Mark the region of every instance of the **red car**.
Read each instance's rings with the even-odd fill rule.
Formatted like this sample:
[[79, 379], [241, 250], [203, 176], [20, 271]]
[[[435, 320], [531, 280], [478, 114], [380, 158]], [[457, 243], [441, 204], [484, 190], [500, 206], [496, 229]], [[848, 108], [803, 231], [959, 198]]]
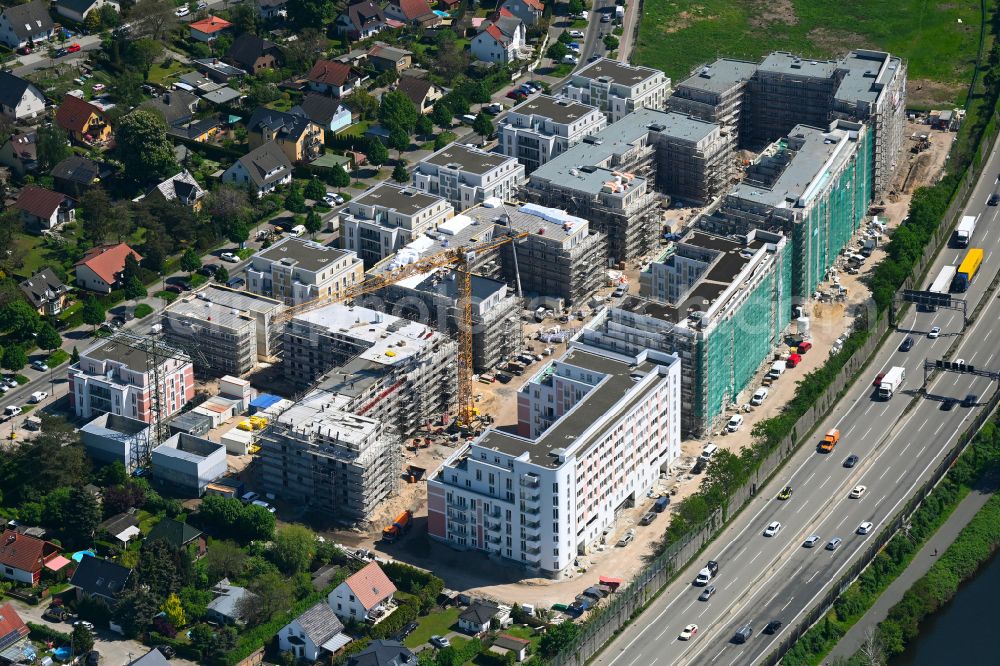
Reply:
[[528, 97], [526, 93], [519, 89], [514, 89], [507, 93], [506, 97], [513, 99], [517, 101], [522, 101]]
[[883, 372], [878, 374], [873, 384], [874, 387], [877, 388], [879, 387], [882, 381], [882, 380], [886, 373]]
[[802, 358], [798, 353], [794, 353], [789, 355], [789, 357], [787, 361], [787, 365], [789, 368], [793, 368], [801, 362]]
[[16, 52], [17, 54], [22, 55], [27, 55], [32, 53], [32, 48], [29, 46], [21, 46], [23, 47], [18, 48]]
[[797, 345], [797, 351], [800, 355], [805, 353], [809, 351], [812, 347], [812, 342], [802, 342]]
[[81, 46], [77, 43], [73, 43], [67, 47], [67, 53], [73, 53], [78, 52], [81, 50]]

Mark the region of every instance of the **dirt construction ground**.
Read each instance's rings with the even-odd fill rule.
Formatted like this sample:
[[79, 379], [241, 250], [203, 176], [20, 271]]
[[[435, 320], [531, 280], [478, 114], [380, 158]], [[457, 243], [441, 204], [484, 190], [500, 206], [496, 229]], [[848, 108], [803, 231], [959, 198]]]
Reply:
[[[528, 573], [519, 567], [490, 560], [478, 552], [459, 552], [430, 541], [426, 535], [426, 487], [423, 479], [414, 483], [404, 483], [400, 495], [384, 505], [374, 519], [370, 529], [325, 533], [329, 538], [349, 546], [368, 548], [383, 556], [430, 569], [443, 578], [449, 588], [512, 602], [525, 602], [548, 606], [554, 603], [568, 603], [601, 575], [631, 579], [641, 568], [670, 519], [670, 508], [647, 527], [638, 526], [638, 519], [650, 508], [654, 500], [644, 497], [637, 507], [624, 511], [608, 540], [609, 545], [579, 558], [573, 572], [561, 581], [525, 577]], [[859, 307], [864, 308], [869, 294], [862, 281], [885, 254], [878, 248], [855, 275], [847, 274], [842, 257], [835, 266], [840, 285], [847, 290], [842, 302], [825, 296], [806, 305], [804, 314], [809, 316], [812, 347], [797, 367], [788, 370], [771, 386], [769, 395], [761, 407], [746, 407], [745, 422], [738, 432], [723, 435], [721, 426], [735, 409], [721, 418], [714, 434], [704, 439], [682, 441], [683, 454], [672, 473], [660, 479], [658, 493], [675, 492], [673, 503], [696, 492], [701, 477], [687, 473], [708, 441], [733, 452], [750, 443], [753, 424], [777, 414], [794, 393], [798, 379], [823, 364], [839, 337], [848, 330]], [[913, 143], [907, 140], [895, 186], [878, 205], [885, 205], [877, 218], [888, 223], [889, 233], [905, 218], [913, 188], [938, 180], [955, 134], [930, 130], [926, 124], [910, 123], [906, 135], [929, 134], [930, 147], [916, 155], [909, 150]], [[516, 423], [516, 390], [541, 364], [535, 363], [525, 375], [507, 384], [475, 384], [480, 412], [493, 415], [496, 426]], [[458, 443], [439, 438], [425, 448], [406, 449], [404, 466], [411, 464], [432, 472], [454, 451]], [[403, 509], [415, 512], [414, 529], [398, 544], [386, 545], [377, 541], [381, 528]], [[762, 368], [755, 379], [736, 403], [743, 406], [760, 383], [767, 368]], [[614, 545], [620, 535], [635, 526], [637, 538], [623, 549]], [[626, 271], [630, 293], [638, 290], [637, 271]], [[820, 286], [821, 293], [832, 293], [835, 284], [831, 281]], [[525, 323], [526, 337], [532, 335], [539, 325]], [[860, 248], [862, 230], [852, 242], [853, 252]], [[564, 351], [565, 345], [553, 345], [556, 358]], [[545, 345], [533, 340], [530, 345], [539, 353]], [[694, 211], [683, 209], [680, 213], [689, 220]], [[541, 326], [549, 328], [560, 323], [546, 320]], [[583, 322], [573, 320], [565, 326], [581, 326]]]

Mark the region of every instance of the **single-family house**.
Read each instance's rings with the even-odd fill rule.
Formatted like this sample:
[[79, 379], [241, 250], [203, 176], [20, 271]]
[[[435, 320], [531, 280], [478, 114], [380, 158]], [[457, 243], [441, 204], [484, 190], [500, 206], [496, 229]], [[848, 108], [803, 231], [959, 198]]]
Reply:
[[312, 93], [306, 95], [300, 105], [292, 109], [293, 113], [300, 112], [313, 122], [322, 127], [324, 131], [337, 132], [350, 126], [353, 118], [351, 110], [338, 99], [322, 94]]
[[541, 0], [506, 0], [502, 6], [514, 15], [519, 18], [528, 26], [533, 26], [538, 24], [542, 17], [544, 10], [544, 6]]
[[143, 102], [140, 107], [154, 111], [162, 115], [168, 127], [173, 127], [190, 121], [196, 113], [200, 99], [192, 93], [184, 90], [170, 90], [159, 96], [152, 98]]
[[184, 169], [153, 187], [144, 197], [159, 197], [167, 201], [177, 201], [191, 208], [196, 212], [200, 210], [206, 193], [188, 170]]
[[278, 646], [280, 651], [292, 653], [296, 658], [310, 662], [317, 661], [324, 652], [334, 654], [353, 640], [343, 632], [344, 626], [328, 605], [320, 601], [280, 630], [278, 634]]
[[77, 155], [71, 155], [54, 166], [50, 172], [57, 190], [75, 197], [80, 195], [95, 184], [103, 175], [102, 167], [90, 159]]
[[386, 18], [394, 19], [406, 25], [417, 27], [433, 27], [441, 23], [441, 17], [433, 13], [427, 0], [390, 0], [384, 10]]
[[98, 525], [98, 534], [105, 534], [112, 539], [117, 541], [124, 546], [131, 540], [141, 535], [138, 518], [134, 515], [129, 513], [120, 513], [107, 519]]
[[46, 100], [42, 92], [34, 84], [11, 73], [4, 71], [0, 71], [0, 115], [16, 121], [32, 119], [44, 113]]
[[378, 639], [372, 641], [362, 650], [351, 657], [347, 662], [347, 666], [416, 666], [418, 659], [414, 653], [397, 641], [391, 640]]
[[67, 195], [29, 184], [22, 189], [13, 207], [20, 211], [21, 219], [27, 227], [40, 230], [50, 230], [75, 219], [75, 202]]
[[193, 63], [199, 71], [214, 82], [225, 85], [231, 83], [237, 84], [247, 75], [247, 71], [218, 58], [204, 58], [194, 60]]
[[105, 6], [111, 6], [116, 11], [120, 11], [119, 3], [109, 0], [55, 0], [52, 5], [57, 14], [74, 22], [83, 24], [91, 13], [99, 10]]
[[335, 57], [334, 59], [339, 62], [348, 64], [356, 68], [365, 69], [368, 63], [368, 48], [355, 48], [346, 53]]
[[[188, 139], [197, 142], [207, 142], [219, 133], [224, 131], [227, 124], [223, 119], [218, 116], [211, 116], [198, 120], [168, 128], [168, 135]], [[179, 157], [177, 161], [183, 161]]]
[[338, 33], [347, 35], [349, 39], [356, 40], [366, 39], [376, 34], [387, 27], [385, 13], [382, 8], [371, 0], [360, 0], [349, 5], [346, 10], [337, 17], [335, 24]]
[[93, 556], [83, 556], [70, 580], [70, 584], [77, 588], [77, 598], [100, 598], [111, 604], [115, 602], [128, 583], [132, 570], [114, 562]]
[[318, 59], [307, 75], [309, 88], [315, 92], [325, 93], [341, 98], [349, 94], [360, 84], [368, 78], [364, 73], [348, 64], [332, 60]]
[[509, 63], [519, 58], [526, 44], [526, 32], [524, 23], [508, 11], [502, 8], [499, 13], [493, 20], [484, 22], [481, 26], [481, 30], [473, 39], [471, 43], [471, 53], [474, 58], [484, 62], [499, 63]]
[[28, 3], [7, 7], [0, 15], [0, 43], [10, 48], [15, 49], [30, 45], [36, 45], [52, 38], [54, 31], [54, 23], [48, 11], [47, 5], [40, 0], [35, 0]]
[[375, 620], [385, 614], [391, 605], [396, 588], [376, 562], [372, 562], [348, 578], [328, 594], [328, 603], [336, 615], [346, 621], [351, 620], [360, 621]]
[[289, 184], [292, 179], [292, 163], [279, 146], [272, 141], [255, 148], [238, 160], [224, 172], [222, 179], [225, 183], [248, 188], [251, 193], [258, 198], [275, 190], [278, 186]]
[[419, 113], [427, 114], [431, 112], [436, 101], [441, 99], [444, 94], [441, 88], [428, 80], [411, 76], [402, 76], [397, 83], [397, 89], [405, 94], [411, 101]]
[[228, 62], [250, 73], [255, 75], [264, 70], [275, 70], [281, 67], [282, 55], [276, 44], [247, 32], [236, 38], [223, 59]]
[[270, 142], [276, 143], [291, 163], [311, 162], [324, 153], [324, 128], [313, 122], [303, 113], [283, 112], [263, 107], [258, 107], [247, 122], [248, 141], [251, 148], [256, 148]]
[[21, 177], [26, 174], [35, 172], [38, 168], [37, 153], [37, 130], [30, 131], [11, 135], [9, 139], [0, 146], [0, 165], [7, 167], [17, 176]]
[[42, 571], [48, 563], [54, 562], [59, 555], [59, 548], [53, 543], [11, 530], [6, 528], [0, 537], [0, 577], [17, 582], [34, 586], [39, 583]]
[[203, 42], [210, 42], [215, 40], [231, 28], [233, 24], [226, 20], [213, 15], [210, 15], [203, 19], [191, 22], [189, 25], [190, 36], [194, 39]]
[[[18, 647], [21, 642], [27, 643], [26, 640], [30, 632], [30, 630], [10, 603], [5, 603], [0, 608], [0, 655], [7, 651], [13, 647]], [[5, 659], [1, 655], [0, 659]]]
[[529, 640], [512, 636], [508, 634], [499, 634], [490, 648], [490, 651], [503, 656], [509, 653], [513, 654], [516, 662], [522, 662], [527, 658], [529, 649], [531, 644]]
[[388, 45], [381, 42], [376, 42], [369, 50], [366, 57], [376, 70], [381, 71], [395, 70], [398, 74], [412, 66], [412, 52], [407, 50]]
[[494, 603], [480, 600], [475, 600], [459, 615], [458, 622], [459, 628], [465, 632], [474, 635], [484, 633], [490, 629], [491, 620], [496, 616], [500, 609], [498, 605]]
[[143, 257], [125, 243], [114, 244], [95, 247], [88, 251], [80, 261], [76, 263], [76, 284], [86, 289], [100, 293], [110, 293], [119, 283], [124, 270], [126, 257], [130, 255], [140, 262]]
[[111, 137], [111, 125], [104, 111], [99, 107], [75, 95], [66, 94], [56, 112], [56, 124], [70, 134], [72, 138], [79, 143], [89, 145], [106, 141]]
[[212, 587], [213, 599], [207, 606], [206, 615], [208, 620], [223, 625], [243, 625], [246, 621], [243, 608], [245, 601], [256, 596], [245, 588], [231, 584], [228, 578], [224, 578]]
[[288, 0], [258, 0], [257, 5], [259, 15], [265, 19], [272, 19], [281, 16], [287, 15], [286, 6]]
[[207, 540], [202, 532], [188, 523], [168, 518], [164, 518], [157, 522], [150, 531], [146, 538], [147, 542], [160, 540], [177, 549], [185, 548], [192, 545], [196, 547], [199, 556], [207, 552]]
[[47, 267], [18, 284], [20, 289], [31, 306], [42, 316], [54, 316], [61, 313], [67, 300], [70, 288], [57, 277], [51, 268]]
[[153, 648], [150, 651], [138, 658], [129, 662], [125, 666], [170, 666], [170, 663], [158, 648]]

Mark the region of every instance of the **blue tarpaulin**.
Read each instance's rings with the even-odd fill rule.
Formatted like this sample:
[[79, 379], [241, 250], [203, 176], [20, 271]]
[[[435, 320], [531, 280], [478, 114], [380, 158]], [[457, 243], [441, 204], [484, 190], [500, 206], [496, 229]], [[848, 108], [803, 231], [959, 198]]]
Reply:
[[250, 402], [251, 411], [258, 411], [266, 409], [280, 401], [281, 397], [271, 394], [262, 394]]

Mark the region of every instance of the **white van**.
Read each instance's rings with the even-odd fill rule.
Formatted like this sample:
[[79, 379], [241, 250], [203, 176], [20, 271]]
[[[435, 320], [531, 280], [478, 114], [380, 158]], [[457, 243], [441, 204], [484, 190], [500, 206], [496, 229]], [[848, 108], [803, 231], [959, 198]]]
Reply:
[[7, 419], [14, 417], [22, 413], [22, 407], [14, 405], [10, 405], [5, 408], [3, 415], [4, 418]]
[[727, 424], [726, 429], [729, 433], [736, 432], [743, 425], [744, 419], [742, 415], [737, 414], [731, 417]]
[[718, 450], [717, 446], [709, 442], [703, 449], [702, 453], [702, 457], [706, 459], [710, 459], [714, 453]]
[[305, 225], [296, 225], [289, 231], [290, 235], [297, 237], [304, 235], [307, 231]]
[[751, 405], [758, 406], [762, 404], [767, 397], [769, 392], [766, 387], [762, 387], [756, 390], [753, 395], [750, 402]]

